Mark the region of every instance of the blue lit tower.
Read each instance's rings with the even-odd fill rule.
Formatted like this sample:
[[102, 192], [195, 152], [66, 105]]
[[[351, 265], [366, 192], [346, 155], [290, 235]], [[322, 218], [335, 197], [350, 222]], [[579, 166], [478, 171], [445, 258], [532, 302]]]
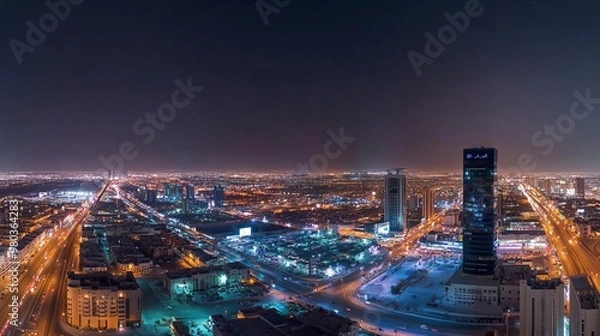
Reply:
[[407, 209], [406, 204], [407, 200], [406, 195], [406, 178], [403, 168], [396, 168], [398, 169], [391, 170], [385, 175], [384, 198], [384, 221], [389, 222], [390, 230], [391, 231], [399, 232], [405, 229], [407, 221]]
[[463, 154], [463, 273], [475, 275], [494, 275], [497, 263], [497, 257], [496, 253], [497, 247], [497, 218], [495, 206], [495, 188], [497, 164], [497, 150], [493, 148], [481, 148], [464, 149]]
[[190, 200], [194, 200], [195, 198], [195, 192], [194, 185], [192, 184], [188, 184], [184, 187], [186, 187], [186, 199]]

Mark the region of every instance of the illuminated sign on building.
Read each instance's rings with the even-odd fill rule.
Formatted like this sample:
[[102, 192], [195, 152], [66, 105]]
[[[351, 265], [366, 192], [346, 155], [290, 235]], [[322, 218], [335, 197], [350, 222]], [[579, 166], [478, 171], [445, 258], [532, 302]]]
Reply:
[[239, 233], [239, 235], [240, 237], [249, 236], [251, 235], [251, 227], [246, 227], [248, 228], [240, 228]]
[[488, 158], [488, 154], [487, 153], [483, 154], [476, 154], [474, 155], [470, 153], [466, 155], [466, 159], [486, 159]]

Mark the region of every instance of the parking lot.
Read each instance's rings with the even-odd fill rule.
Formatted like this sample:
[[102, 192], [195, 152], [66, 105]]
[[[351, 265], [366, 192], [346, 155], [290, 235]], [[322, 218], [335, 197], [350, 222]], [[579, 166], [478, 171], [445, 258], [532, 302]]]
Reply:
[[358, 292], [363, 300], [381, 305], [394, 310], [409, 312], [420, 312], [427, 306], [437, 306], [443, 299], [444, 285], [460, 265], [460, 259], [434, 256], [426, 258], [411, 257], [407, 258], [401, 263], [389, 269], [365, 284], [359, 288]]

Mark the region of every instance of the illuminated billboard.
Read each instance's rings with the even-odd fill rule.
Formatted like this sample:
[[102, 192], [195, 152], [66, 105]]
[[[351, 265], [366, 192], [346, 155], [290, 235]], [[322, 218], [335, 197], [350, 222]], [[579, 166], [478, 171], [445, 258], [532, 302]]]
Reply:
[[239, 233], [239, 235], [240, 237], [249, 236], [251, 235], [251, 227], [246, 227], [248, 228], [240, 228]]
[[384, 235], [388, 235], [390, 231], [390, 227], [389, 222], [384, 222], [386, 223], [381, 223], [376, 226], [377, 228], [376, 227], [377, 234]]

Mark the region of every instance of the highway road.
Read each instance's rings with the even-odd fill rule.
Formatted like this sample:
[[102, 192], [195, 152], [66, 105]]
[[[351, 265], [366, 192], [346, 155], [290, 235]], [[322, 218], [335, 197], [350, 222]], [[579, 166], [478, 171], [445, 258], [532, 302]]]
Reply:
[[[22, 303], [19, 310], [19, 318], [20, 324], [19, 329], [26, 330], [28, 335], [55, 335], [68, 334], [60, 328], [59, 318], [61, 313], [62, 303], [66, 298], [64, 287], [66, 283], [67, 271], [75, 269], [78, 262], [78, 241], [81, 230], [81, 224], [89, 214], [89, 205], [86, 203], [72, 215], [72, 221], [64, 221], [72, 224], [56, 230], [52, 237], [46, 238], [45, 242], [27, 264], [21, 266], [19, 280], [19, 292], [22, 297]], [[18, 334], [17, 328], [9, 327], [5, 329], [5, 324], [0, 332], [1, 336]], [[3, 302], [8, 299], [9, 295], [1, 303], [0, 315], [7, 316], [8, 312], [8, 302]], [[104, 186], [96, 195], [95, 200], [91, 204], [95, 203], [106, 189]]]
[[[22, 301], [19, 310], [19, 315], [20, 329], [29, 330], [38, 330], [42, 298], [45, 304], [48, 295], [44, 297], [44, 293], [48, 294], [47, 289], [47, 283], [53, 274], [55, 268], [59, 261], [61, 246], [65, 247], [63, 239], [73, 230], [74, 226], [60, 228], [55, 231], [52, 237], [47, 237], [43, 244], [35, 254], [30, 258], [28, 262], [20, 265], [19, 286], [19, 295]], [[8, 311], [8, 305], [9, 293], [1, 302], [2, 306], [0, 313], [7, 317]], [[5, 335], [14, 334], [17, 328], [8, 328], [4, 329], [5, 324], [0, 334]], [[85, 210], [81, 209], [74, 217], [76, 219], [83, 219]], [[35, 318], [31, 317], [35, 312]], [[38, 332], [38, 336], [43, 334]]]
[[402, 240], [396, 242], [391, 245], [387, 244], [382, 244], [391, 251], [391, 256], [394, 261], [407, 255], [410, 250], [415, 247], [421, 237], [433, 230], [438, 230], [441, 228], [443, 216], [445, 215], [445, 211], [444, 211], [435, 215], [431, 218], [410, 229]]
[[584, 275], [589, 276], [597, 289], [600, 290], [600, 259], [586, 245], [580, 242], [576, 224], [564, 217], [551, 201], [547, 200], [539, 191], [530, 186], [522, 184], [520, 188], [527, 198], [532, 206], [540, 215], [542, 224], [549, 242], [556, 251], [558, 257], [564, 267], [564, 273], [568, 276]]
[[106, 191], [110, 185], [108, 182], [96, 195], [93, 202], [76, 218], [72, 227], [61, 246], [56, 246], [59, 251], [59, 260], [63, 261], [55, 267], [54, 271], [50, 276], [49, 286], [57, 289], [50, 293], [47, 304], [40, 317], [40, 323], [43, 325], [44, 335], [65, 335], [69, 333], [64, 330], [60, 322], [65, 321], [66, 309], [66, 301], [67, 273], [72, 270], [79, 271], [79, 245], [82, 228], [82, 224], [87, 218], [90, 212], [98, 201]]

